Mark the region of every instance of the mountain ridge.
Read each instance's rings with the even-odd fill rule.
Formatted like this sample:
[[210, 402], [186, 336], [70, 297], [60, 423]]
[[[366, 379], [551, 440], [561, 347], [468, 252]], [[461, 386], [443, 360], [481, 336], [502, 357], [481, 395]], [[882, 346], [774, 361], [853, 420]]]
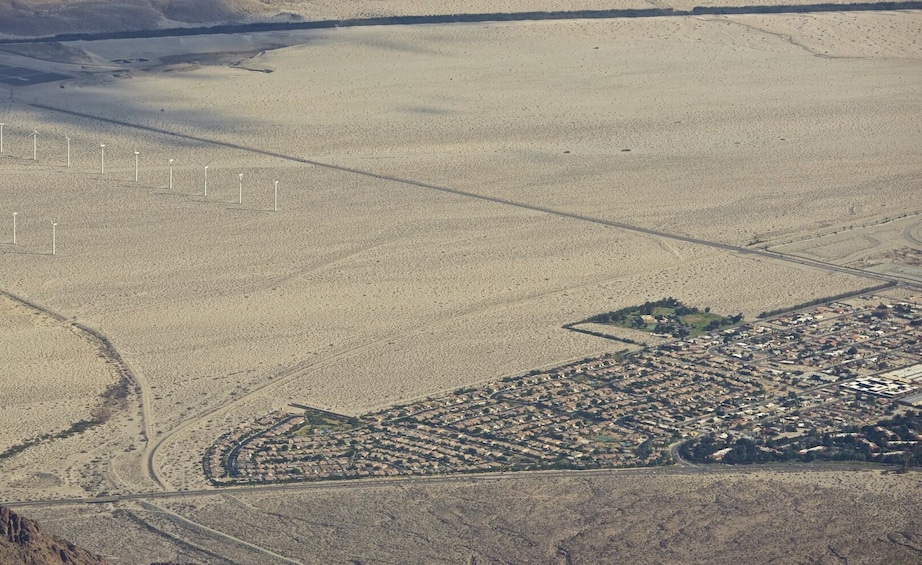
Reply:
[[9, 508], [0, 506], [0, 563], [6, 564], [41, 565], [61, 564], [76, 565], [105, 565], [108, 563], [101, 556], [92, 553], [56, 536], [43, 532], [36, 521], [21, 516]]

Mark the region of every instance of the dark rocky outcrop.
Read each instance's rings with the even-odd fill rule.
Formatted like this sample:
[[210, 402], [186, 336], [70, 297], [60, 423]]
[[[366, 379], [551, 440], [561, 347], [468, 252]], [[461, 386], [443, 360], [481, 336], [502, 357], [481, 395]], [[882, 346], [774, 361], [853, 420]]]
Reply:
[[35, 521], [20, 516], [8, 508], [0, 507], [0, 564], [43, 565], [103, 565], [107, 562], [100, 556], [91, 553], [55, 536], [43, 532]]

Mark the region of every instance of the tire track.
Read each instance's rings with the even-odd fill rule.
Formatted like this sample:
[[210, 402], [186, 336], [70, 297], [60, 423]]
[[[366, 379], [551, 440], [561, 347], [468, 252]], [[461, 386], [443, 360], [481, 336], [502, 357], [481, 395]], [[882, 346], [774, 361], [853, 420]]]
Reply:
[[[168, 303], [174, 307], [179, 304], [186, 302], [214, 298], [218, 298], [261, 291], [285, 285], [311, 275], [323, 273], [354, 258], [379, 250], [398, 246], [402, 243], [398, 241], [388, 241], [388, 242], [359, 245], [307, 266], [266, 280], [256, 281], [250, 283], [238, 284], [227, 290], [216, 289], [195, 294], [188, 297], [165, 299], [156, 304], [147, 303], [142, 306], [130, 306], [101, 310], [97, 313], [104, 315], [122, 314], [142, 310]], [[491, 235], [532, 228], [538, 222], [530, 222], [522, 225], [494, 231]], [[455, 244], [473, 240], [481, 236], [468, 236], [450, 240], [445, 244]], [[663, 248], [677, 255], [675, 251], [657, 242]]]
[[303, 563], [279, 554], [231, 535], [190, 520], [174, 512], [152, 503], [139, 500], [138, 502], [145, 510], [159, 514], [181, 527], [192, 531], [200, 535], [214, 539], [224, 544], [231, 544], [252, 551], [256, 552], [280, 562], [292, 565], [304, 565]]
[[181, 303], [230, 296], [263, 290], [285, 284], [290, 281], [315, 272], [322, 272], [338, 264], [351, 258], [388, 245], [386, 244], [375, 244], [354, 248], [301, 269], [266, 280], [254, 281], [249, 283], [237, 284], [226, 290], [215, 290], [207, 291], [181, 298], [166, 298], [155, 304], [147, 303], [142, 305], [100, 310], [99, 313], [105, 315], [123, 314], [136, 311], [145, 310], [164, 304], [168, 304], [174, 307]]
[[867, 57], [851, 56], [841, 56], [831, 55], [817, 51], [795, 40], [793, 35], [768, 30], [721, 15], [708, 18], [701, 18], [706, 21], [717, 22], [740, 26], [756, 32], [765, 34], [774, 37], [802, 50], [811, 55], [819, 58], [832, 60], [837, 59], [863, 59]]
[[143, 530], [147, 531], [156, 536], [163, 538], [169, 542], [191, 553], [200, 553], [209, 557], [220, 561], [227, 565], [240, 565], [212, 551], [194, 544], [156, 527], [132, 511], [118, 509], [111, 514], [117, 518], [124, 518], [134, 523]]
[[922, 246], [922, 240], [913, 235], [913, 231], [921, 226], [922, 226], [922, 222], [918, 222], [907, 227], [902, 231], [903, 238], [907, 241], [916, 245]]
[[[0, 294], [78, 330], [87, 336], [89, 340], [99, 343], [102, 355], [117, 368], [118, 374], [136, 386], [139, 393], [146, 445], [149, 450], [153, 429], [153, 417], [150, 410], [151, 389], [149, 384], [143, 376], [133, 368], [130, 363], [114, 344], [106, 333], [82, 323], [70, 320], [61, 314], [8, 291], [0, 289]], [[145, 470], [146, 477], [156, 484], [161, 488], [165, 488], [154, 470], [148, 466]]]

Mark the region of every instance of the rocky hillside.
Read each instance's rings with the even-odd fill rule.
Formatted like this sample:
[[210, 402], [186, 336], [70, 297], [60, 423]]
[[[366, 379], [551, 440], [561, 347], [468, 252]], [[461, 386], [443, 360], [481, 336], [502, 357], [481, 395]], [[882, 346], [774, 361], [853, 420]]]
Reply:
[[256, 0], [119, 0], [108, 2], [93, 0], [0, 0], [0, 36], [13, 37], [29, 37], [48, 36], [65, 33], [90, 33], [210, 25], [221, 23], [247, 22], [253, 19], [270, 19], [279, 12], [270, 5]]
[[56, 564], [81, 565], [98, 565], [107, 563], [102, 558], [61, 539], [43, 532], [35, 521], [23, 517], [4, 507], [0, 507], [0, 564], [46, 565]]

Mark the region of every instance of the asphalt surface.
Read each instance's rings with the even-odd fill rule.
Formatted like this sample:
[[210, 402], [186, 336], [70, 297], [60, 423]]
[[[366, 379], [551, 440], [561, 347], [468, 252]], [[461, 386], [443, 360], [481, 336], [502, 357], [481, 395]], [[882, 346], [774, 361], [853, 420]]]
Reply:
[[12, 86], [26, 86], [30, 85], [69, 79], [71, 76], [22, 67], [0, 64], [0, 83], [6, 84]]
[[648, 476], [662, 475], [673, 476], [710, 474], [721, 475], [771, 471], [800, 473], [811, 472], [848, 471], [883, 472], [894, 469], [889, 467], [851, 462], [837, 463], [826, 462], [748, 465], [737, 466], [718, 464], [696, 465], [677, 457], [679, 464], [669, 466], [613, 469], [526, 471], [473, 474], [460, 474], [309, 482], [260, 484], [217, 488], [133, 493], [94, 497], [15, 501], [3, 501], [2, 505], [14, 508], [67, 506], [74, 505], [115, 503], [135, 500], [142, 501], [185, 498], [229, 494], [303, 492], [323, 490], [379, 488], [393, 486], [428, 486], [442, 484], [467, 484], [490, 483], [531, 478], [545, 479]]
[[507, 22], [522, 21], [606, 19], [619, 19], [665, 17], [690, 17], [708, 15], [769, 14], [909, 10], [922, 8], [922, 2], [914, 0], [891, 2], [855, 2], [778, 5], [718, 6], [696, 6], [689, 10], [676, 9], [657, 3], [659, 7], [617, 9], [471, 13], [432, 15], [386, 16], [342, 19], [287, 22], [233, 23], [201, 27], [135, 30], [95, 33], [66, 33], [49, 37], [11, 38], [0, 40], [0, 44], [11, 44], [74, 41], [85, 41], [224, 34], [377, 26]]

